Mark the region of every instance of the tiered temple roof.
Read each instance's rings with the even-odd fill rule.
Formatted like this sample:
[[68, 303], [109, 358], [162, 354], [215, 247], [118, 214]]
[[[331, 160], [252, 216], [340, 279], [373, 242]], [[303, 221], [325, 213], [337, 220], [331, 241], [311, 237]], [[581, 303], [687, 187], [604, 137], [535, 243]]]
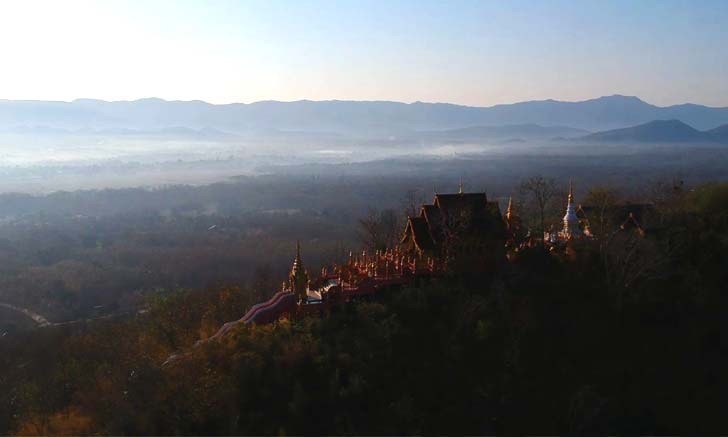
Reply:
[[406, 247], [410, 246], [417, 251], [431, 254], [439, 249], [441, 245], [456, 226], [465, 227], [470, 238], [491, 237], [497, 233], [501, 237], [503, 223], [499, 208], [498, 203], [488, 201], [486, 193], [466, 193], [462, 192], [455, 194], [436, 194], [431, 204], [422, 205], [419, 215], [408, 219], [401, 245]]

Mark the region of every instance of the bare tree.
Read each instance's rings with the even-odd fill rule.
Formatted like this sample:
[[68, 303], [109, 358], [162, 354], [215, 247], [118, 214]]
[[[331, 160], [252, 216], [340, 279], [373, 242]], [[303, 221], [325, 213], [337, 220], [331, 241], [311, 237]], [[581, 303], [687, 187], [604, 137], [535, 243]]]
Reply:
[[645, 237], [640, 230], [619, 230], [612, 233], [606, 240], [603, 247], [602, 258], [605, 277], [608, 285], [615, 295], [617, 308], [620, 313], [628, 293], [636, 288], [638, 283], [662, 277], [667, 273], [666, 268], [676, 249], [667, 244]]
[[593, 206], [593, 213], [589, 219], [590, 230], [597, 238], [604, 239], [615, 226], [613, 220], [616, 206], [619, 200], [618, 192], [614, 188], [606, 186], [597, 186], [590, 188], [585, 199], [585, 203]]
[[359, 220], [360, 230], [359, 234], [364, 247], [370, 250], [383, 250], [396, 244], [399, 234], [402, 230], [402, 221], [399, 215], [392, 209], [379, 210], [370, 208], [366, 217]]
[[674, 177], [671, 181], [660, 180], [653, 183], [649, 188], [648, 197], [656, 207], [660, 222], [662, 222], [668, 217], [681, 210], [686, 191], [683, 180]]
[[417, 215], [419, 211], [420, 206], [425, 203], [424, 194], [418, 189], [412, 189], [407, 191], [401, 200], [402, 208], [404, 211], [406, 217], [413, 217]]
[[538, 215], [541, 235], [545, 229], [545, 215], [547, 207], [554, 196], [558, 191], [557, 185], [554, 179], [550, 178], [545, 178], [541, 175], [538, 175], [523, 181], [520, 186], [520, 192], [529, 202], [533, 204], [537, 211]]
[[254, 270], [252, 276], [252, 294], [256, 302], [258, 302], [268, 298], [273, 293], [278, 290], [280, 284], [277, 283], [271, 267], [269, 263], [262, 263], [264, 264], [257, 265]]

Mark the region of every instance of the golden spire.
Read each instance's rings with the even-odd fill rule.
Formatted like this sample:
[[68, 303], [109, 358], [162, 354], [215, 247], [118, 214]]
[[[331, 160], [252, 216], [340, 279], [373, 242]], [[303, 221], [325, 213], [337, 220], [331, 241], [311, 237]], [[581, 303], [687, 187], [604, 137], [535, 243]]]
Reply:
[[509, 197], [509, 199], [506, 214], [506, 219], [509, 220], [510, 220], [513, 215], [513, 209], [512, 200], [512, 196]]
[[300, 242], [298, 239], [296, 242], [296, 253], [293, 264], [292, 269], [292, 274], [294, 274], [299, 271], [303, 269], [303, 264], [301, 259], [300, 248]]
[[573, 189], [572, 178], [570, 178], [569, 181], [569, 189], [568, 198], [568, 202], [570, 205], [573, 201]]
[[459, 194], [463, 194], [464, 193], [463, 186], [463, 179], [461, 175], [459, 185]]
[[308, 275], [303, 265], [300, 254], [300, 241], [297, 240], [296, 245], [296, 256], [289, 276], [290, 288], [298, 297], [299, 302], [306, 302], [308, 285]]

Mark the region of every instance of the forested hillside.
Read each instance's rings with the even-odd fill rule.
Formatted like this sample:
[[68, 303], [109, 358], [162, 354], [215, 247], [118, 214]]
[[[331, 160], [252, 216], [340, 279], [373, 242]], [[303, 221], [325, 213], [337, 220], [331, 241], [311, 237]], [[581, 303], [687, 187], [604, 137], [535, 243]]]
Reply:
[[[725, 285], [728, 281], [728, 185], [706, 185], [691, 191], [674, 191], [657, 205], [657, 222], [636, 250], [630, 246], [584, 249], [577, 259], [558, 257], [536, 248], [525, 252], [501, 271], [487, 276], [454, 276], [340, 307], [330, 317], [240, 328], [216, 342], [193, 348], [194, 341], [210, 336], [223, 322], [239, 317], [246, 309], [246, 290], [222, 286], [204, 290], [148, 295], [145, 313], [119, 320], [97, 321], [81, 326], [40, 330], [0, 339], [0, 433], [30, 434], [379, 434], [610, 433], [673, 434], [692, 432], [717, 433], [724, 429], [728, 327]], [[180, 351], [191, 352], [183, 359], [162, 367], [168, 355]], [[636, 270], [628, 283], [623, 280], [627, 271]]]

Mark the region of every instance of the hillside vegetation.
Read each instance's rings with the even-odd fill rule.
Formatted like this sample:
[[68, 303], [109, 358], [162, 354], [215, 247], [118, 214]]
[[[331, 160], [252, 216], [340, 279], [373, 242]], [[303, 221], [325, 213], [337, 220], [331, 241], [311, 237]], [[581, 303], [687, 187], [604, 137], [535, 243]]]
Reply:
[[[728, 185], [707, 185], [690, 192], [674, 192], [659, 205], [659, 231], [648, 236], [639, 252], [650, 256], [632, 260], [645, 272], [627, 285], [619, 280], [621, 271], [604, 265], [629, 267], [629, 263], [609, 263], [625, 253], [584, 249], [577, 261], [568, 261], [533, 248], [494, 276], [453, 277], [341, 307], [330, 317], [239, 328], [219, 342], [191, 349], [193, 342], [210, 335], [225, 321], [239, 317], [245, 310], [245, 292], [230, 287], [148, 296], [147, 312], [124, 320], [96, 322], [81, 327], [44, 329], [1, 341], [0, 433], [43, 434], [426, 434], [555, 433], [567, 432], [655, 433], [717, 432], [724, 428], [728, 328], [725, 286], [728, 281]], [[163, 367], [164, 358], [180, 350], [192, 352], [184, 359]]]

